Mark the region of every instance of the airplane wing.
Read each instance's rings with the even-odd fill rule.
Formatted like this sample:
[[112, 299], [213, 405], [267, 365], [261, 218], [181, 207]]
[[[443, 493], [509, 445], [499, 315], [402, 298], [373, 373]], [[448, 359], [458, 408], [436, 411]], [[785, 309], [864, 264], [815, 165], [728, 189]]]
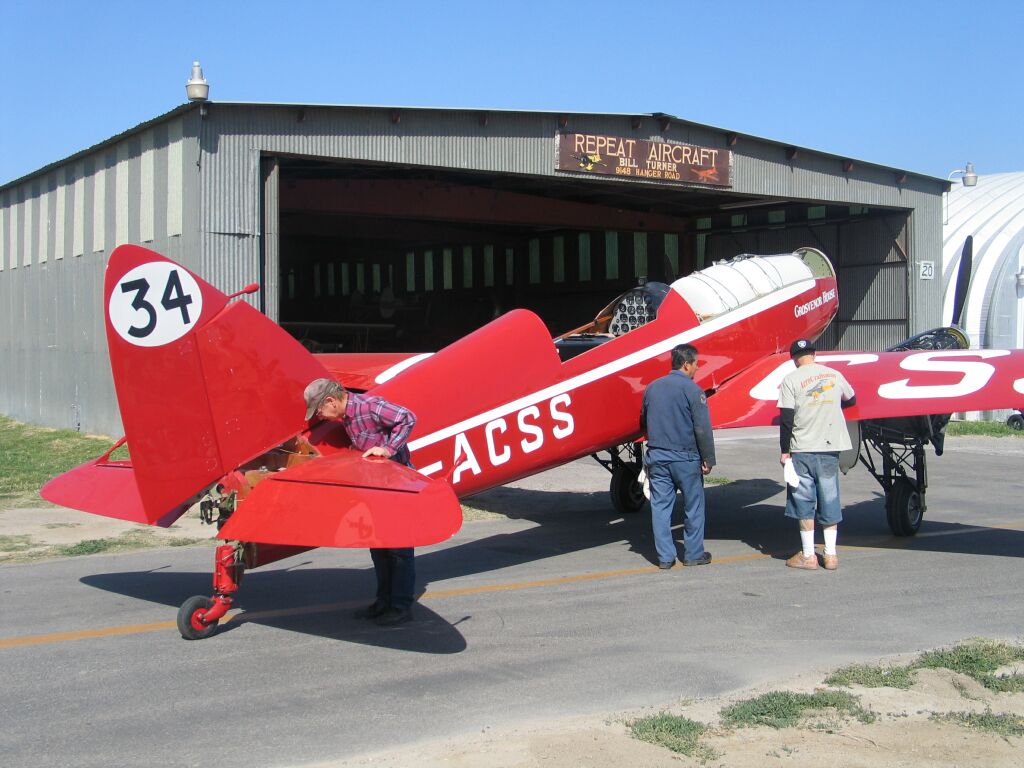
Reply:
[[321, 353], [314, 356], [331, 374], [349, 389], [365, 391], [389, 380], [407, 368], [423, 359], [430, 357], [431, 353]]
[[[1024, 393], [1024, 350], [968, 349], [889, 352], [821, 352], [816, 357], [817, 361], [842, 372], [857, 393], [857, 403], [845, 412], [847, 421], [1012, 408]], [[720, 386], [709, 401], [714, 429], [778, 424], [778, 388], [782, 380], [795, 366], [784, 351], [765, 358]]]
[[364, 459], [359, 452], [346, 450], [326, 457], [317, 458], [279, 472], [269, 474], [252, 489], [218, 533], [220, 539], [316, 547], [403, 547], [422, 546], [444, 541], [458, 531], [462, 522], [461, 508], [452, 488], [442, 480], [433, 480], [406, 466], [384, 459]]

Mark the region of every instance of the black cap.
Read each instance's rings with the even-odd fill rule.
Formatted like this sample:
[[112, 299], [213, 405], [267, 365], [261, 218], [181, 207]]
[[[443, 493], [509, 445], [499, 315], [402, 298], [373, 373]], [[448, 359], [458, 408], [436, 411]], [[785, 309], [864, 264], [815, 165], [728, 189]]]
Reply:
[[790, 354], [793, 358], [807, 354], [814, 354], [816, 350], [813, 341], [801, 338], [793, 342], [790, 347]]

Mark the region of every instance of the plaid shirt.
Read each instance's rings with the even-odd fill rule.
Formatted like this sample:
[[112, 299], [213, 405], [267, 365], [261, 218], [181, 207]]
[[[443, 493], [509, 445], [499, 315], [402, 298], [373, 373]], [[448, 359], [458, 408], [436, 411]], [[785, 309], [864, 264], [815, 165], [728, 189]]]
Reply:
[[391, 451], [393, 459], [405, 464], [409, 464], [410, 454], [406, 442], [417, 418], [410, 410], [389, 402], [380, 397], [349, 392], [342, 423], [354, 448], [364, 451], [372, 447], [383, 446]]

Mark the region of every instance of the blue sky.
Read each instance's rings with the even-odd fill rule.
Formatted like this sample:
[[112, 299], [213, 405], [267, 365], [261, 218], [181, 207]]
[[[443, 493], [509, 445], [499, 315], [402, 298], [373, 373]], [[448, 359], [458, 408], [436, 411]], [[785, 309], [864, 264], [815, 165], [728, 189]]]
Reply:
[[489, 1], [379, 2], [236, 2], [176, 3], [1, 0], [0, 39], [7, 94], [0, 112], [0, 185], [181, 105], [192, 59], [201, 60], [214, 100], [674, 114], [685, 119], [944, 178], [971, 160], [981, 174], [1024, 170], [1024, 104], [1019, 50], [1024, 4], [1007, 0], [963, 2], [720, 2]]

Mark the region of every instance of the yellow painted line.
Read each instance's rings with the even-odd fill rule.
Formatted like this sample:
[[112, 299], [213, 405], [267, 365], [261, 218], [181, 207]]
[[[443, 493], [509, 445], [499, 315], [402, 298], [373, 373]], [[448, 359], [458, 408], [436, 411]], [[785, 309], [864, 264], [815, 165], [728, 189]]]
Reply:
[[39, 635], [0, 639], [0, 648], [37, 645], [100, 637], [140, 633], [176, 628], [176, 621], [167, 621], [145, 624], [127, 625], [88, 630], [83, 630]]
[[[618, 578], [660, 572], [655, 566], [580, 574], [547, 579], [427, 591], [420, 596], [421, 601], [438, 600], [471, 595], [531, 589]], [[0, 649], [50, 644], [85, 639], [151, 632], [177, 628], [176, 620], [144, 624], [126, 625], [84, 630], [0, 639]], [[307, 615], [336, 611], [357, 606], [357, 602], [349, 601], [265, 611], [231, 613], [220, 621], [223, 625], [233, 621], [246, 622], [272, 618]], [[846, 551], [863, 551], [874, 550], [884, 543], [886, 549], [906, 547], [919, 537], [894, 538], [880, 537], [857, 544], [843, 544], [837, 548]], [[984, 526], [971, 526], [955, 531], [939, 531], [921, 536], [931, 536], [976, 533], [993, 530], [1018, 530], [1024, 527], [1023, 522], [1019, 524]], [[714, 559], [710, 565], [724, 565], [772, 558], [772, 554], [753, 552]], [[687, 570], [683, 566], [677, 565], [674, 570]]]

